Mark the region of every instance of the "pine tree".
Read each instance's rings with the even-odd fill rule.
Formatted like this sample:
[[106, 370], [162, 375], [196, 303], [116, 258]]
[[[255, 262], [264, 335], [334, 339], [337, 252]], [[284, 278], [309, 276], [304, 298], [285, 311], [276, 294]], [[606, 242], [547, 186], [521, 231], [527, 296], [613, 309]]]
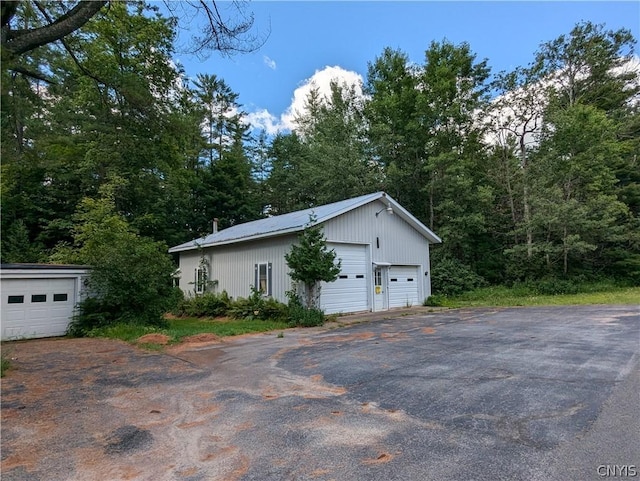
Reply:
[[340, 272], [341, 264], [340, 260], [336, 263], [336, 252], [327, 248], [325, 237], [320, 226], [315, 225], [316, 218], [312, 215], [306, 227], [298, 237], [298, 244], [293, 245], [290, 252], [285, 255], [285, 259], [290, 270], [290, 275], [292, 280], [300, 282], [304, 285], [305, 305], [309, 308], [317, 308], [320, 294], [320, 281], [331, 282], [336, 280]]

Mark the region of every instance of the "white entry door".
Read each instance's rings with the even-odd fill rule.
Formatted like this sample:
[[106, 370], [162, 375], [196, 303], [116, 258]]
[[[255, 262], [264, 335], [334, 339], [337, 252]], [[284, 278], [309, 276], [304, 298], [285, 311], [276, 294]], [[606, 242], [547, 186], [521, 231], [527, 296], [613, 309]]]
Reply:
[[378, 312], [379, 311], [387, 310], [389, 302], [388, 295], [388, 267], [385, 266], [375, 265], [373, 270], [374, 290], [374, 311]]

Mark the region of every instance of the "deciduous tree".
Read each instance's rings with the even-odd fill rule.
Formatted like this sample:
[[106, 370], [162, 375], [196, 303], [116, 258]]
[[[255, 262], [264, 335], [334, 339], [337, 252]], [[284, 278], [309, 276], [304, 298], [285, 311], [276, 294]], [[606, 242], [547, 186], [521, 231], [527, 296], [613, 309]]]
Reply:
[[149, 324], [162, 323], [162, 316], [170, 306], [171, 292], [171, 275], [174, 269], [165, 244], [139, 235], [116, 210], [113, 189], [114, 185], [103, 187], [100, 199], [83, 199], [75, 219], [74, 238], [75, 250], [62, 245], [52, 259], [61, 262], [72, 262], [91, 266], [89, 282], [91, 297], [80, 304], [80, 314], [71, 327], [75, 334], [86, 335], [91, 328], [121, 322]]

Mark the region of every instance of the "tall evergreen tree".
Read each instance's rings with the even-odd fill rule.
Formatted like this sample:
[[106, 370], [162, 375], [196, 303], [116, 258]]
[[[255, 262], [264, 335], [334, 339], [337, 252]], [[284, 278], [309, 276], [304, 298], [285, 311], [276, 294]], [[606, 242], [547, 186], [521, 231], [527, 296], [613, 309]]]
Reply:
[[379, 164], [369, 156], [363, 112], [364, 100], [357, 85], [340, 84], [333, 80], [330, 84], [330, 93], [325, 97], [320, 96], [318, 91], [312, 91], [307, 101], [307, 108], [304, 114], [297, 117], [298, 130], [303, 143], [308, 147], [308, 157], [303, 165], [304, 177], [308, 194], [313, 197], [316, 205], [333, 202], [378, 190], [381, 182], [381, 170]]
[[305, 166], [310, 162], [310, 153], [308, 147], [295, 131], [288, 134], [278, 134], [273, 138], [269, 151], [269, 156], [272, 167], [269, 177], [266, 182], [269, 194], [267, 203], [269, 214], [278, 215], [315, 206], [317, 202], [312, 191], [308, 189]]
[[225, 81], [215, 75], [203, 74], [198, 74], [194, 84], [193, 94], [202, 111], [203, 119], [203, 133], [208, 143], [203, 151], [202, 163], [213, 166], [215, 162], [221, 159], [225, 150], [232, 144], [234, 136], [240, 127], [242, 114], [239, 110], [238, 99], [238, 94], [232, 91]]
[[424, 129], [421, 124], [418, 109], [418, 73], [403, 51], [386, 48], [381, 55], [369, 64], [367, 78], [364, 91], [369, 98], [365, 110], [373, 159], [383, 165], [385, 177], [384, 187], [390, 194], [422, 219], [426, 221], [426, 211], [420, 190], [427, 184], [427, 175], [423, 168], [426, 142]]
[[214, 75], [198, 75], [194, 85], [193, 96], [201, 114], [202, 135], [207, 141], [201, 153], [199, 167], [196, 171], [199, 183], [194, 192], [200, 227], [202, 234], [210, 232], [212, 219], [216, 218], [220, 219], [220, 227], [226, 227], [258, 218], [262, 211], [257, 195], [256, 182], [252, 175], [252, 166], [250, 157], [248, 127], [243, 120], [244, 114], [238, 101], [238, 95], [221, 79]]
[[320, 282], [334, 282], [339, 276], [341, 265], [341, 260], [336, 261], [336, 251], [328, 249], [325, 237], [320, 226], [314, 225], [316, 218], [311, 216], [308, 224], [298, 238], [298, 243], [293, 245], [290, 250], [285, 256], [287, 266], [291, 269], [290, 276], [292, 280], [302, 283], [304, 290], [304, 305], [308, 308], [319, 308], [318, 303], [320, 295]]

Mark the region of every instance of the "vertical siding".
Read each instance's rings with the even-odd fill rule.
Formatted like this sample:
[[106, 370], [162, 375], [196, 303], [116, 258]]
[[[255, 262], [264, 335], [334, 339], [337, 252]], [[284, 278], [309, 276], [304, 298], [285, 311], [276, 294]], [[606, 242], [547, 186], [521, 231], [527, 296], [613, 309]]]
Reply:
[[195, 291], [194, 278], [195, 269], [199, 267], [201, 256], [201, 251], [185, 251], [180, 253], [179, 258], [180, 277], [179, 286], [187, 296], [193, 296]]
[[286, 291], [290, 290], [291, 284], [286, 263], [284, 257], [290, 250], [291, 243], [295, 240], [295, 236], [284, 236], [252, 242], [244, 242], [233, 245], [221, 246], [204, 250], [210, 255], [211, 279], [218, 281], [217, 291], [226, 290], [229, 295], [235, 298], [240, 297], [248, 297], [251, 293], [251, 287], [255, 282], [255, 264], [272, 263], [272, 297], [282, 302], [286, 302]]
[[[328, 221], [323, 227], [325, 236], [329, 242], [362, 244], [367, 245], [369, 278], [371, 274], [371, 262], [387, 262], [395, 265], [417, 266], [419, 274], [418, 279], [420, 292], [424, 298], [431, 294], [430, 282], [429, 243], [422, 235], [396, 215], [389, 215], [385, 210], [386, 204], [380, 201], [376, 201]], [[229, 295], [235, 298], [248, 296], [255, 281], [254, 266], [258, 263], [272, 263], [272, 294], [274, 298], [286, 303], [286, 291], [291, 290], [291, 282], [284, 256], [290, 249], [291, 244], [296, 241], [296, 235], [286, 235], [263, 240], [244, 242], [204, 249], [204, 254], [208, 260], [211, 270], [209, 279], [218, 281], [215, 291], [220, 292], [225, 289]], [[180, 252], [180, 264], [181, 272], [180, 287], [187, 293], [193, 293], [194, 270], [198, 267], [202, 253], [198, 251]], [[380, 215], [374, 215], [382, 209]]]
[[430, 256], [430, 252], [428, 249], [425, 264], [422, 266], [423, 270], [422, 275], [420, 276], [423, 282], [423, 289], [424, 297], [426, 298], [431, 296], [431, 269]]
[[[371, 245], [371, 262], [387, 262], [396, 265], [418, 266], [421, 274], [419, 277], [420, 289], [423, 297], [427, 297], [431, 294], [430, 285], [430, 276], [429, 243], [423, 236], [397, 215], [390, 215], [385, 211], [386, 204], [381, 201], [376, 201], [344, 214], [327, 222], [324, 227], [324, 233], [328, 240], [363, 243]], [[379, 215], [374, 215], [382, 209]]]
[[[418, 263], [425, 264], [428, 259], [428, 241], [419, 233], [397, 215], [390, 215], [384, 210], [376, 217], [376, 212], [386, 207], [383, 202], [373, 202], [353, 211], [349, 212], [327, 222], [324, 227], [324, 233], [329, 241], [364, 243], [372, 245], [372, 261], [389, 262], [396, 264], [414, 265]], [[379, 238], [379, 248], [376, 239]]]
[[201, 256], [204, 255], [210, 265], [209, 280], [218, 282], [211, 290], [216, 293], [224, 290], [232, 297], [248, 297], [255, 282], [255, 264], [264, 263], [272, 263], [272, 296], [282, 302], [286, 302], [286, 291], [290, 290], [291, 285], [287, 267], [284, 256], [290, 249], [291, 243], [295, 240], [295, 236], [285, 236], [252, 242], [246, 242], [204, 249], [204, 251], [188, 251], [180, 253], [180, 267], [181, 271], [180, 288], [188, 295], [194, 295], [194, 273], [200, 262]]

